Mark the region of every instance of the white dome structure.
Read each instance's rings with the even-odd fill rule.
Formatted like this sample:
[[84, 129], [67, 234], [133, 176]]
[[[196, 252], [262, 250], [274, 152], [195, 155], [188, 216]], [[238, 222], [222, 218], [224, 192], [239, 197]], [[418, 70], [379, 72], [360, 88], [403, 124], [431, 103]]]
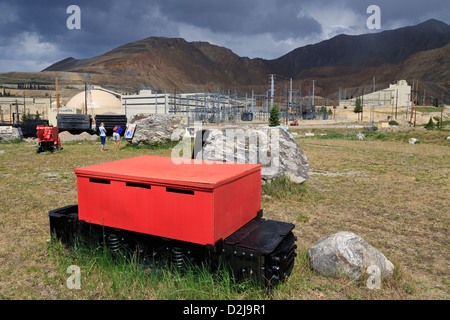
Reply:
[[[97, 115], [95, 114], [116, 113], [121, 114], [121, 101], [112, 94], [101, 90], [91, 90], [90, 98], [87, 96], [87, 113]], [[70, 99], [66, 105], [65, 108], [76, 110], [76, 109], [83, 110], [86, 99], [84, 91], [77, 94]]]

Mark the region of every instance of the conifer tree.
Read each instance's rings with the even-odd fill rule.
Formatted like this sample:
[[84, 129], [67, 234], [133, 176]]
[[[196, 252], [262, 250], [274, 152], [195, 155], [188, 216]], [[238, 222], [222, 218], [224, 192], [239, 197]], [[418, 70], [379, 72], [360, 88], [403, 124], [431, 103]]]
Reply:
[[280, 125], [279, 112], [278, 108], [275, 104], [270, 111], [269, 120], [269, 126], [272, 127], [278, 126]]

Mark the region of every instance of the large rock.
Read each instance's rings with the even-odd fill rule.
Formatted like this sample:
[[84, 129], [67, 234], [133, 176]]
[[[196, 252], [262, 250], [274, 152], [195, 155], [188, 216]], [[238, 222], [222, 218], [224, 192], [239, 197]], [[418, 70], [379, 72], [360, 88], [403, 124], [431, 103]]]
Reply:
[[382, 277], [393, 275], [394, 266], [382, 253], [377, 250], [362, 238], [351, 232], [340, 232], [321, 239], [311, 247], [309, 248], [307, 253], [311, 263], [311, 268], [325, 275], [340, 276], [347, 276], [356, 280], [360, 279], [363, 274], [367, 273], [367, 269], [372, 266], [378, 267]]
[[306, 156], [290, 132], [286, 129], [275, 127], [261, 127], [257, 128], [243, 127], [238, 128], [229, 128], [209, 130], [204, 142], [203, 151], [201, 154], [203, 160], [209, 160], [242, 163], [255, 163], [262, 164], [262, 180], [267, 181], [284, 176], [288, 176], [294, 182], [299, 183], [303, 183], [308, 177], [309, 164]]
[[155, 115], [135, 122], [136, 128], [131, 143], [136, 145], [145, 144], [165, 143], [171, 141], [180, 141], [183, 137], [186, 131], [186, 128], [181, 118], [174, 116], [165, 116]]
[[18, 129], [14, 127], [11, 127], [12, 131], [11, 133], [0, 133], [0, 142], [12, 142], [12, 141], [17, 139], [21, 139], [21, 137], [20, 133]]

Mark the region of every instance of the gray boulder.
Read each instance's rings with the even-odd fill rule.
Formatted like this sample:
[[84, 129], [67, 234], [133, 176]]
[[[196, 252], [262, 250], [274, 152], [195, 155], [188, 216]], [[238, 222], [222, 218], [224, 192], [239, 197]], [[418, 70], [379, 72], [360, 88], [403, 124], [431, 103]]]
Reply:
[[303, 183], [308, 177], [309, 164], [307, 158], [289, 130], [276, 127], [261, 127], [257, 128], [243, 127], [231, 127], [233, 128], [216, 129], [210, 130], [204, 142], [201, 156], [203, 160], [209, 160], [242, 163], [255, 163], [262, 164], [262, 180], [267, 181], [284, 176], [288, 176], [294, 183]]
[[183, 137], [186, 131], [186, 128], [181, 118], [174, 116], [167, 116], [155, 115], [142, 119], [135, 122], [136, 128], [131, 143], [135, 145], [147, 144], [164, 143], [171, 141], [180, 141]]
[[0, 133], [0, 142], [11, 142], [16, 139], [21, 139], [21, 137], [20, 133], [18, 129], [14, 127], [11, 127], [12, 131], [11, 133]]
[[355, 280], [359, 280], [363, 274], [367, 273], [368, 268], [376, 266], [380, 272], [381, 278], [393, 275], [394, 266], [386, 257], [363, 239], [352, 232], [340, 232], [321, 239], [308, 249], [307, 253], [311, 264], [311, 268], [325, 275], [340, 276], [347, 276]]

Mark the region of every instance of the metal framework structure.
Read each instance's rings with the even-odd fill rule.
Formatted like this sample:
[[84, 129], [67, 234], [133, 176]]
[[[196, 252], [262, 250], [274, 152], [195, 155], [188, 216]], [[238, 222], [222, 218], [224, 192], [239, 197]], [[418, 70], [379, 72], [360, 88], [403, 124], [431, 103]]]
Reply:
[[198, 93], [182, 93], [172, 92], [154, 93], [146, 92], [131, 96], [123, 95], [122, 100], [123, 111], [129, 118], [137, 114], [174, 114], [186, 116], [188, 121], [202, 121], [208, 123], [214, 123], [235, 122], [244, 119], [243, 115], [250, 113], [252, 121], [267, 121], [272, 107], [277, 105], [282, 123], [297, 119], [315, 119], [322, 116], [316, 109], [310, 90], [307, 96], [302, 96], [302, 88], [293, 89], [291, 78], [289, 88], [279, 89], [275, 95], [275, 87], [276, 75], [269, 75], [270, 89], [264, 94], [257, 94], [252, 90], [251, 94], [246, 93], [245, 96], [239, 96], [235, 90], [234, 93], [222, 91]]

